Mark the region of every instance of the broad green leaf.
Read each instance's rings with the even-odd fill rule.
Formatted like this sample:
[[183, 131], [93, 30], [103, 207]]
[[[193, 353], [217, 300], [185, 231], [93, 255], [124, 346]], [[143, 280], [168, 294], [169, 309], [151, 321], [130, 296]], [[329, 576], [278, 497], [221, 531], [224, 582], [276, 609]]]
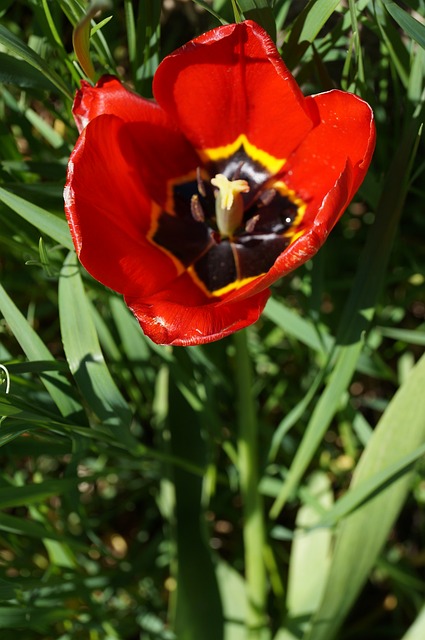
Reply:
[[0, 187], [0, 201], [3, 203], [28, 222], [37, 228], [40, 232], [45, 234], [52, 238], [61, 245], [69, 249], [73, 249], [73, 245], [68, 226], [65, 220], [58, 217], [43, 209], [20, 197]]
[[[49, 361], [54, 359], [50, 352], [22, 314], [15, 305], [2, 286], [0, 284], [0, 311], [9, 326], [11, 331], [29, 360], [40, 360]], [[74, 391], [66, 377], [56, 370], [40, 374], [40, 378], [55, 403], [63, 416], [76, 416], [81, 409], [80, 405], [73, 399]]]
[[323, 473], [316, 473], [311, 478], [308, 489], [309, 495], [309, 502], [303, 505], [298, 512], [289, 561], [289, 570], [286, 605], [287, 613], [284, 625], [273, 640], [296, 640], [306, 628], [311, 617], [319, 607], [325, 586], [330, 564], [331, 554], [332, 535], [329, 528], [315, 528], [322, 516], [324, 510], [328, 510], [333, 503], [333, 496], [328, 476]]
[[[338, 530], [327, 585], [320, 608], [313, 621], [311, 632], [306, 636], [306, 640], [332, 640], [371, 571], [406, 498], [412, 478], [412, 472], [400, 474], [398, 479], [383, 487], [343, 521]], [[425, 441], [425, 358], [424, 355], [414, 368], [408, 378], [395, 395], [378, 424], [356, 468], [349, 491], [353, 491], [379, 473], [396, 464], [405, 456], [415, 456], [419, 448], [423, 448]]]
[[216, 572], [221, 599], [223, 606], [223, 611], [225, 624], [224, 631], [224, 640], [246, 640], [246, 632], [245, 625], [247, 606], [247, 600], [245, 583], [241, 575], [231, 566], [222, 560], [217, 563]]
[[390, 15], [405, 32], [409, 36], [418, 43], [421, 47], [425, 49], [425, 25], [421, 23], [394, 2], [391, 0], [382, 0], [383, 4]]
[[404, 636], [400, 640], [422, 640], [425, 636], [425, 607], [423, 607], [420, 612], [415, 621]]
[[52, 531], [47, 529], [45, 525], [40, 523], [9, 514], [0, 513], [0, 530], [18, 535], [34, 538], [41, 540], [46, 539], [53, 539], [71, 545], [75, 550], [86, 551], [87, 547], [77, 540], [70, 537], [61, 532]]
[[300, 15], [298, 19], [301, 22], [302, 26], [299, 37], [299, 42], [307, 41], [311, 43], [315, 39], [319, 32], [326, 23], [339, 4], [339, 0], [311, 0], [305, 9]]
[[72, 94], [58, 74], [51, 69], [51, 65], [34, 51], [14, 34], [1, 24], [0, 26], [0, 42], [6, 49], [10, 51], [19, 58], [21, 58], [30, 65], [34, 67], [39, 71], [56, 87], [67, 97], [71, 100], [73, 99]]
[[134, 445], [131, 435], [128, 429], [131, 418], [131, 412], [115, 383], [104, 360], [89, 305], [79, 271], [78, 263], [74, 253], [70, 253], [64, 263], [61, 273], [59, 284], [59, 306], [61, 333], [65, 352], [69, 367], [78, 385], [82, 395], [93, 411], [104, 424], [120, 426], [120, 434], [116, 437], [125, 438]]
[[[211, 551], [207, 543], [203, 510], [201, 506], [203, 479], [181, 468], [175, 467], [171, 470], [175, 492], [174, 532], [177, 556], [177, 590], [175, 604], [175, 621], [174, 628], [179, 640], [192, 640], [200, 638], [204, 640], [223, 640], [223, 613]], [[169, 396], [169, 406], [173, 410], [169, 412], [167, 421], [170, 435], [171, 453], [193, 464], [204, 466], [206, 461], [206, 451], [201, 432], [202, 424], [199, 412], [195, 412], [170, 377]]]

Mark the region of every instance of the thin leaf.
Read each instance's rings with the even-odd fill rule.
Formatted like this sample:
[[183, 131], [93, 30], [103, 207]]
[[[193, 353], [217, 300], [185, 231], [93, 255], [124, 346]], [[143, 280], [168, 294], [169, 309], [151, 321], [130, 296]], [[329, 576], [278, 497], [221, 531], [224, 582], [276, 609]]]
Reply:
[[272, 9], [272, 2], [268, 0], [237, 0], [238, 5], [245, 18], [255, 21], [267, 31], [273, 40], [276, 40], [276, 24]]
[[73, 96], [58, 74], [52, 70], [50, 64], [41, 57], [4, 26], [0, 24], [0, 42], [4, 47], [10, 51], [16, 56], [24, 60], [39, 71], [55, 86], [68, 98], [72, 100]]
[[0, 200], [21, 217], [34, 226], [41, 232], [52, 238], [61, 245], [69, 249], [73, 249], [73, 245], [68, 226], [65, 220], [60, 218], [20, 197], [0, 187]]
[[[0, 310], [16, 339], [19, 343], [25, 354], [31, 360], [55, 361], [50, 352], [5, 291], [0, 284]], [[81, 408], [73, 398], [73, 390], [66, 377], [57, 371], [50, 371], [52, 372], [40, 374], [40, 378], [63, 416], [68, 416], [77, 415]]]
[[425, 25], [422, 24], [412, 16], [391, 0], [382, 0], [383, 4], [390, 15], [405, 32], [409, 36], [415, 41], [425, 50]]
[[131, 411], [118, 389], [106, 365], [100, 347], [98, 338], [90, 309], [83, 286], [75, 253], [70, 253], [64, 263], [61, 273], [59, 285], [59, 306], [61, 333], [67, 360], [71, 371], [85, 400], [103, 423], [111, 425], [119, 425], [121, 429], [119, 437], [128, 439], [130, 445], [135, 444], [128, 429], [131, 418]]

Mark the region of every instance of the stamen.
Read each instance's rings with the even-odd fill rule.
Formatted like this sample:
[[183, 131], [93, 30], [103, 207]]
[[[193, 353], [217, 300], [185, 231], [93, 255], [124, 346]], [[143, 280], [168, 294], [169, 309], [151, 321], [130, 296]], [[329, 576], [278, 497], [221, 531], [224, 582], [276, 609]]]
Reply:
[[205, 220], [205, 215], [201, 204], [199, 200], [199, 196], [197, 194], [193, 194], [191, 198], [190, 205], [191, 209], [191, 213], [194, 219], [198, 222], [204, 222]]
[[257, 214], [253, 216], [247, 221], [247, 222], [245, 226], [245, 230], [248, 234], [253, 232], [258, 221], [261, 215]]
[[276, 189], [271, 188], [265, 191], [260, 195], [259, 199], [264, 206], [268, 206], [272, 201], [276, 195]]
[[206, 191], [204, 182], [201, 175], [201, 171], [200, 167], [197, 167], [196, 171], [197, 185], [198, 191], [201, 196], [206, 197]]
[[241, 194], [249, 192], [250, 188], [247, 180], [236, 180], [230, 181], [224, 174], [218, 174], [211, 180], [211, 184], [219, 190], [215, 193], [216, 201], [216, 219], [218, 228], [222, 236], [231, 236], [235, 230], [239, 227], [242, 222], [244, 207], [243, 199]]

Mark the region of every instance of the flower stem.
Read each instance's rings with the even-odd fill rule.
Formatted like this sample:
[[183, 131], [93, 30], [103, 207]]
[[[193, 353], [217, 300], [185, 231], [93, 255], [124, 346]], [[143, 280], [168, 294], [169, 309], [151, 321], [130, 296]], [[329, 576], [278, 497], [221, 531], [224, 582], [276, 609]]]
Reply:
[[236, 350], [236, 376], [238, 391], [238, 418], [239, 422], [238, 443], [238, 459], [241, 491], [244, 518], [243, 533], [245, 552], [245, 568], [247, 599], [247, 640], [269, 640], [270, 636], [267, 615], [267, 582], [264, 558], [264, 551], [266, 539], [265, 530], [263, 501], [258, 489], [259, 479], [258, 448], [258, 427], [254, 401], [252, 394], [252, 368], [248, 348], [246, 331], [240, 331], [234, 335]]

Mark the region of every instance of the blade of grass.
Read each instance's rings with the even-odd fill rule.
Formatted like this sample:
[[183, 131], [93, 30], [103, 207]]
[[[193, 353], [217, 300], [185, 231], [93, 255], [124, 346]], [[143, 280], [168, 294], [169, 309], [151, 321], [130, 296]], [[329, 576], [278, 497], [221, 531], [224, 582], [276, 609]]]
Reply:
[[267, 317], [284, 330], [289, 335], [295, 338], [310, 348], [321, 353], [325, 354], [332, 348], [334, 341], [331, 336], [320, 332], [312, 323], [302, 317], [274, 298], [270, 298], [263, 313]]
[[268, 0], [237, 0], [237, 3], [246, 20], [252, 20], [263, 27], [274, 41], [276, 40], [276, 24], [272, 9], [272, 2]]
[[73, 249], [73, 245], [68, 226], [65, 220], [60, 218], [20, 197], [0, 187], [0, 199], [3, 203], [28, 222], [63, 246], [69, 249]]
[[65, 352], [70, 369], [85, 400], [104, 425], [121, 426], [117, 438], [127, 441], [132, 448], [136, 443], [128, 429], [131, 419], [131, 411], [118, 389], [106, 365], [100, 347], [89, 304], [87, 300], [80, 274], [77, 260], [74, 253], [69, 253], [65, 261], [61, 273], [59, 284], [59, 308], [61, 332]]
[[243, 530], [245, 565], [245, 576], [247, 592], [247, 638], [251, 640], [267, 640], [270, 636], [270, 631], [268, 627], [266, 610], [267, 594], [267, 586], [264, 556], [264, 550], [266, 543], [263, 500], [259, 490], [258, 427], [256, 406], [252, 394], [252, 366], [248, 349], [246, 331], [240, 331], [233, 336], [236, 348], [236, 357], [235, 362], [238, 397], [238, 466], [240, 490], [243, 504], [244, 523]]
[[425, 49], [425, 25], [422, 24], [411, 15], [391, 0], [382, 0], [383, 4], [390, 15], [405, 32], [408, 36], [418, 43], [421, 47]]
[[[0, 284], [0, 310], [9, 326], [11, 331], [27, 357], [31, 360], [54, 361], [53, 357], [43, 342], [7, 294], [3, 287]], [[82, 407], [73, 399], [74, 391], [66, 377], [57, 371], [51, 371], [47, 373], [39, 373], [40, 377], [47, 390], [63, 416], [68, 417], [75, 416], [76, 419]]]
[[10, 51], [16, 56], [24, 60], [39, 71], [58, 89], [69, 99], [72, 100], [73, 96], [71, 92], [57, 73], [52, 70], [48, 62], [42, 58], [34, 51], [14, 34], [1, 24], [0, 27], [0, 42], [6, 49]]

